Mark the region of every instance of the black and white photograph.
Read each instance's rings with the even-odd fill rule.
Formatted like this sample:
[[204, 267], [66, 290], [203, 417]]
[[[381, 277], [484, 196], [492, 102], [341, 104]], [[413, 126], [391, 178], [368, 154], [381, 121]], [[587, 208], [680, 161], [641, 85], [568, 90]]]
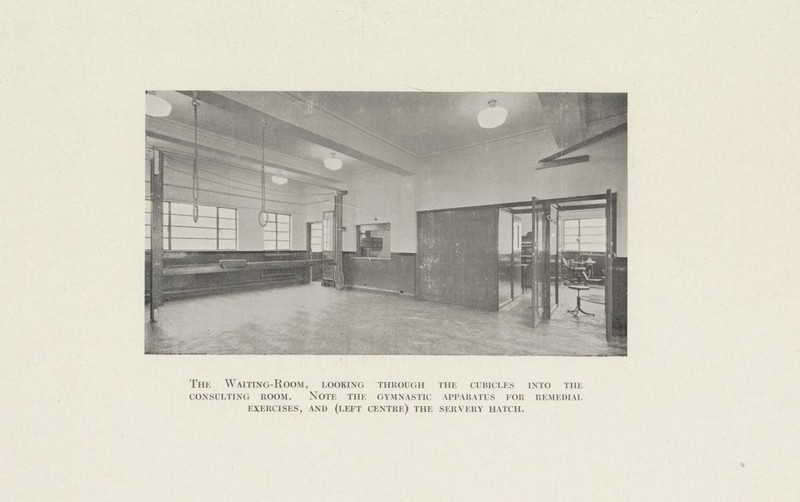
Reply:
[[145, 92], [146, 117], [145, 192], [145, 352], [149, 354], [238, 354], [621, 356], [627, 355], [627, 93], [583, 92], [294, 92], [150, 90]]
[[800, 59], [796, 56], [800, 10], [796, 2], [466, 1], [427, 0], [70, 2], [8, 0], [0, 16], [0, 232], [0, 501], [573, 502], [796, 501], [800, 492], [800, 340], [793, 286], [799, 274], [797, 218], [800, 207]]

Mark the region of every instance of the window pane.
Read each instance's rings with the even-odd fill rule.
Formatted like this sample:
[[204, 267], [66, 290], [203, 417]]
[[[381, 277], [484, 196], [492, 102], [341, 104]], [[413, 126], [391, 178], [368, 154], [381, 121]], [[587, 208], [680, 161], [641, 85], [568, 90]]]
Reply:
[[197, 238], [216, 239], [217, 232], [216, 228], [203, 228], [197, 227], [193, 228], [179, 227], [172, 226], [173, 238]]
[[276, 248], [276, 243], [273, 241], [268, 241], [264, 243], [264, 246], [265, 250], [275, 250]]
[[172, 214], [171, 223], [174, 226], [202, 227], [209, 228], [216, 228], [216, 217], [199, 217], [197, 223], [194, 222], [192, 216], [180, 215]]
[[568, 251], [578, 251], [578, 240], [576, 237], [574, 238], [565, 237], [564, 244], [564, 249]]
[[280, 223], [280, 221], [277, 225], [277, 227], [278, 231], [283, 232], [289, 232], [290, 230], [290, 225], [287, 223]]
[[216, 240], [206, 239], [178, 239], [172, 238], [172, 249], [177, 250], [216, 250]]
[[277, 217], [277, 221], [280, 223], [290, 223], [290, 215], [280, 214], [278, 214]]
[[580, 220], [565, 220], [564, 222], [565, 228], [577, 228]]
[[236, 244], [235, 240], [220, 240], [219, 243], [219, 249], [224, 250], [235, 250], [236, 248]]
[[582, 228], [591, 227], [605, 227], [605, 221], [604, 217], [599, 219], [584, 219], [580, 220], [580, 225]]
[[224, 219], [220, 218], [219, 223], [219, 228], [236, 229], [236, 220]]
[[236, 232], [235, 230], [225, 229], [220, 229], [219, 232], [219, 238], [222, 239], [231, 239], [235, 240], [236, 238]]
[[605, 227], [591, 227], [585, 228], [582, 226], [579, 233], [583, 236], [590, 235], [605, 235]]

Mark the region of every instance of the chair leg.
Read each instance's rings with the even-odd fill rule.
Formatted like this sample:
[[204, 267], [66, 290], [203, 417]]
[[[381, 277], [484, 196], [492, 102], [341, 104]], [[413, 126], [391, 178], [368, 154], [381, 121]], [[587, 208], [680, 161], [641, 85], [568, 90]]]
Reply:
[[578, 291], [577, 298], [577, 304], [575, 308], [576, 309], [568, 310], [567, 312], [572, 314], [575, 317], [579, 317], [577, 316], [581, 313], [585, 315], [594, 317], [595, 315], [596, 314], [589, 313], [582, 310], [581, 306], [581, 302], [580, 291]]

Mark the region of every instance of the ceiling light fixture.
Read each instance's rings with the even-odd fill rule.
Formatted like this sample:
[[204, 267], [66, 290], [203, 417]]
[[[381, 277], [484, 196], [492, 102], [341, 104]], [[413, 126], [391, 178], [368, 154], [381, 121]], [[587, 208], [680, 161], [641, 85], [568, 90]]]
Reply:
[[508, 111], [504, 108], [496, 106], [496, 100], [490, 100], [488, 103], [488, 107], [479, 112], [477, 119], [481, 128], [489, 129], [498, 127], [506, 121]]
[[169, 115], [171, 111], [171, 104], [165, 99], [146, 91], [146, 102], [145, 100], [146, 115], [154, 117], [165, 117]]
[[279, 176], [273, 175], [271, 178], [273, 183], [277, 184], [278, 185], [283, 185], [287, 183], [289, 179]]
[[342, 160], [336, 157], [336, 153], [332, 152], [330, 157], [324, 159], [324, 164], [327, 169], [334, 171], [341, 169], [342, 165]]

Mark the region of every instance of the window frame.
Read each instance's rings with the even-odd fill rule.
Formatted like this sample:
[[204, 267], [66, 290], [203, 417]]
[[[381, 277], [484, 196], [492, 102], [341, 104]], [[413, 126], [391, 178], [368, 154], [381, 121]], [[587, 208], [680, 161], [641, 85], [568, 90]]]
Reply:
[[[288, 213], [282, 213], [266, 211], [267, 219], [267, 224], [263, 227], [262, 236], [263, 247], [265, 251], [291, 251], [292, 243], [292, 214]], [[278, 221], [280, 216], [288, 217], [288, 232], [279, 231], [279, 224], [287, 222]], [[274, 234], [274, 243], [275, 247], [273, 249], [269, 249], [267, 245], [270, 240], [267, 238], [269, 233]], [[288, 234], [288, 240], [280, 239], [279, 235], [284, 233]], [[283, 248], [278, 245], [283, 242], [286, 242], [287, 247]], [[272, 222], [275, 226], [275, 230], [270, 230], [269, 227]]]
[[[593, 217], [591, 218], [574, 218], [564, 219], [563, 242], [563, 248], [564, 252], [591, 253], [603, 252], [605, 249], [605, 242], [606, 238], [605, 231], [605, 217]], [[582, 244], [584, 243], [583, 236], [603, 235], [602, 249], [582, 249]], [[588, 233], [582, 235], [583, 222], [589, 221], [600, 221], [603, 225], [591, 225], [584, 228], [601, 228], [604, 230], [599, 234]], [[577, 222], [577, 235], [569, 235], [568, 231], [573, 229], [567, 227], [567, 222]], [[568, 245], [573, 244], [577, 241], [577, 249], [572, 248], [568, 248]], [[586, 244], [590, 246], [598, 244], [597, 242], [587, 242]]]
[[[313, 253], [322, 253], [324, 248], [324, 221], [317, 221], [315, 222], [309, 222], [309, 228], [310, 236], [309, 234], [310, 251]], [[315, 242], [315, 237], [318, 238], [318, 242]]]
[[[233, 207], [214, 205], [197, 205], [201, 208], [214, 208], [214, 216], [202, 216], [202, 218], [214, 218], [214, 226], [173, 225], [173, 204], [193, 205], [184, 201], [162, 201], [165, 206], [163, 222], [164, 251], [238, 251], [238, 209]], [[173, 228], [189, 228], [214, 230], [214, 237], [174, 237]], [[215, 245], [214, 249], [186, 247], [174, 248], [173, 239], [180, 241], [202, 241], [207, 243], [213, 241]], [[233, 221], [233, 228], [220, 227], [220, 219]], [[233, 217], [220, 217], [220, 209], [233, 211]], [[233, 242], [233, 248], [220, 248], [220, 241]], [[150, 236], [146, 229], [146, 242], [145, 250], [151, 250]], [[233, 231], [233, 238], [221, 237], [221, 231]], [[146, 202], [150, 202], [150, 211], [144, 211], [147, 216], [152, 210], [152, 200], [145, 197]], [[146, 217], [145, 228], [150, 228], [150, 221]], [[174, 216], [192, 217], [183, 213]]]

